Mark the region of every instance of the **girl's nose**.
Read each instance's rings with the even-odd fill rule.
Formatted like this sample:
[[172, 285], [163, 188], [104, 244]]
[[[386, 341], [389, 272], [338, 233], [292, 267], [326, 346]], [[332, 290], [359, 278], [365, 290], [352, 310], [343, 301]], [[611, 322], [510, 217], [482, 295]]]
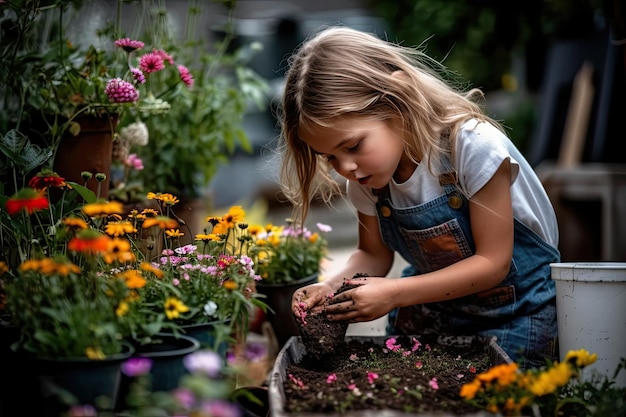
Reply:
[[335, 169], [340, 175], [347, 177], [351, 175], [356, 170], [358, 166], [355, 161], [349, 158], [336, 159]]

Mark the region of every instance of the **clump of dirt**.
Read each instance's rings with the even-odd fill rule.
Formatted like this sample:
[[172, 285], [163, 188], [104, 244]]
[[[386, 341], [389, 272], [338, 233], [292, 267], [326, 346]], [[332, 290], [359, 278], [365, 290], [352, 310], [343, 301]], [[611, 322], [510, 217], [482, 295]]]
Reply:
[[[323, 308], [313, 312], [306, 312], [303, 317], [296, 320], [299, 330], [299, 334], [309, 356], [318, 360], [322, 359], [330, 355], [334, 354], [338, 346], [344, 343], [346, 333], [349, 323], [346, 321], [329, 321]], [[339, 289], [325, 300], [325, 306], [333, 304], [336, 296], [340, 293], [356, 287], [362, 284], [354, 284], [348, 285], [345, 281]], [[362, 274], [358, 274], [354, 277], [367, 276]]]

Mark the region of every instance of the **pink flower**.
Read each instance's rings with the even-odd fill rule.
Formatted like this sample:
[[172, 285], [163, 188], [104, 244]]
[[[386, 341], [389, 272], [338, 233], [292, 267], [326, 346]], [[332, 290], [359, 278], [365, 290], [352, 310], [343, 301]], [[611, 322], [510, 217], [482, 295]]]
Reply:
[[336, 374], [333, 373], [327, 377], [326, 383], [329, 384], [330, 384], [336, 381], [337, 379], [337, 378]]
[[368, 381], [371, 384], [373, 384], [374, 380], [378, 378], [380, 376], [376, 373], [370, 372], [368, 371], [367, 375]]
[[142, 48], [144, 47], [144, 42], [136, 40], [133, 40], [129, 38], [123, 38], [115, 41], [115, 45], [121, 48], [125, 51], [129, 53]]
[[136, 102], [139, 98], [139, 93], [134, 86], [130, 83], [119, 78], [115, 78], [108, 81], [105, 89], [105, 93], [109, 98], [111, 102], [119, 103], [132, 102]]
[[154, 48], [153, 53], [158, 55], [164, 60], [162, 61], [166, 61], [171, 65], [175, 64], [174, 63], [172, 56], [163, 50], [159, 49], [155, 49]]
[[436, 378], [432, 378], [429, 382], [429, 386], [434, 390], [438, 390], [439, 388]]
[[200, 350], [187, 355], [183, 359], [183, 363], [188, 372], [204, 374], [210, 377], [218, 377], [223, 365], [222, 359], [217, 353], [210, 350]]
[[121, 368], [122, 373], [128, 376], [133, 377], [144, 375], [148, 374], [152, 366], [152, 360], [148, 358], [133, 357], [123, 362]]
[[144, 168], [143, 164], [142, 159], [138, 157], [136, 153], [130, 153], [125, 162], [127, 166], [131, 167], [136, 170], [143, 170]]
[[415, 366], [417, 369], [421, 369], [423, 367], [423, 363], [421, 361], [417, 361], [415, 364]]
[[150, 73], [157, 72], [165, 68], [164, 62], [162, 56], [156, 53], [149, 53], [144, 55], [140, 59], [139, 66], [141, 70], [145, 73]]
[[146, 81], [145, 77], [143, 73], [140, 69], [132, 67], [130, 70], [134, 80], [135, 80], [135, 83], [140, 84], [144, 84]]
[[188, 69], [188, 68], [183, 65], [178, 65], [178, 72], [179, 70], [180, 77], [184, 84], [188, 87], [192, 87], [194, 82], [193, 76], [192, 75]]
[[387, 348], [392, 351], [398, 351], [401, 347], [401, 345], [396, 343], [396, 338], [392, 338], [394, 337], [387, 339], [385, 343]]
[[419, 342], [419, 340], [415, 338], [413, 338], [412, 341], [413, 341], [413, 345], [411, 350], [414, 352], [420, 348], [421, 346], [421, 342]]

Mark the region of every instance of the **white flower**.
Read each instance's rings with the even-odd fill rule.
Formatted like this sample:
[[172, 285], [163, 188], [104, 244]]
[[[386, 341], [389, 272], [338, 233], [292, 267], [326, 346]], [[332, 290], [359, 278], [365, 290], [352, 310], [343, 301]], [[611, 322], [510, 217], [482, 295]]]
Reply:
[[124, 140], [126, 140], [129, 145], [146, 146], [149, 142], [149, 134], [147, 126], [142, 122], [134, 122], [125, 127], [121, 129], [120, 134]]
[[214, 301], [209, 301], [204, 305], [203, 310], [204, 308], [204, 314], [209, 317], [214, 315], [217, 311], [218, 306], [217, 305]]

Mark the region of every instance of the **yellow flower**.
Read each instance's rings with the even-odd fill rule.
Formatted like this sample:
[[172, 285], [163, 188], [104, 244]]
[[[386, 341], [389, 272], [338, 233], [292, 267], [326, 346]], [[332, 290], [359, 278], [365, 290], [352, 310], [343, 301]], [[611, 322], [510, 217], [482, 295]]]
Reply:
[[165, 311], [167, 318], [171, 320], [180, 317], [180, 313], [184, 313], [189, 311], [189, 308], [180, 300], [174, 297], [169, 297], [165, 302]]
[[127, 302], [120, 302], [115, 312], [116, 314], [116, 316], [121, 317], [125, 315], [129, 310], [129, 307]]
[[179, 229], [172, 229], [164, 231], [169, 238], [178, 238], [184, 236], [184, 234], [182, 231], [181, 233]]
[[171, 194], [169, 193], [156, 193], [150, 192], [146, 195], [148, 199], [154, 199], [158, 201], [160, 201], [167, 205], [174, 205], [178, 203], [179, 199]]
[[169, 229], [176, 229], [179, 225], [177, 221], [173, 219], [166, 216], [157, 216], [155, 217], [146, 219], [143, 223], [143, 228], [149, 228], [154, 226], [158, 226], [159, 228], [164, 230]]
[[103, 217], [114, 214], [123, 214], [123, 203], [116, 201], [108, 201], [106, 202], [99, 202], [90, 204], [86, 204], [82, 209], [83, 213], [91, 217]]
[[142, 276], [140, 272], [136, 270], [127, 270], [122, 272], [119, 276], [126, 281], [126, 286], [130, 289], [134, 289], [143, 288], [146, 284], [146, 279]]
[[76, 217], [69, 217], [64, 219], [63, 220], [63, 224], [64, 222], [65, 226], [71, 229], [75, 229], [81, 230], [86, 229], [89, 227], [88, 226], [84, 219]]
[[596, 362], [597, 358], [597, 353], [591, 354], [586, 350], [584, 349], [577, 350], [571, 350], [567, 353], [564, 361], [570, 363], [575, 364], [577, 367], [582, 368], [586, 366], [590, 365]]
[[116, 222], [109, 222], [105, 227], [105, 231], [108, 235], [117, 237], [122, 236], [126, 234], [132, 234], [137, 233], [137, 230], [130, 221], [118, 221]]
[[99, 347], [91, 347], [91, 346], [86, 348], [85, 353], [85, 354], [89, 359], [94, 360], [102, 360], [106, 358], [106, 356]]
[[233, 228], [236, 223], [239, 223], [244, 220], [246, 214], [244, 209], [240, 206], [231, 206], [227, 214], [222, 217], [222, 221], [227, 224], [229, 228]]

